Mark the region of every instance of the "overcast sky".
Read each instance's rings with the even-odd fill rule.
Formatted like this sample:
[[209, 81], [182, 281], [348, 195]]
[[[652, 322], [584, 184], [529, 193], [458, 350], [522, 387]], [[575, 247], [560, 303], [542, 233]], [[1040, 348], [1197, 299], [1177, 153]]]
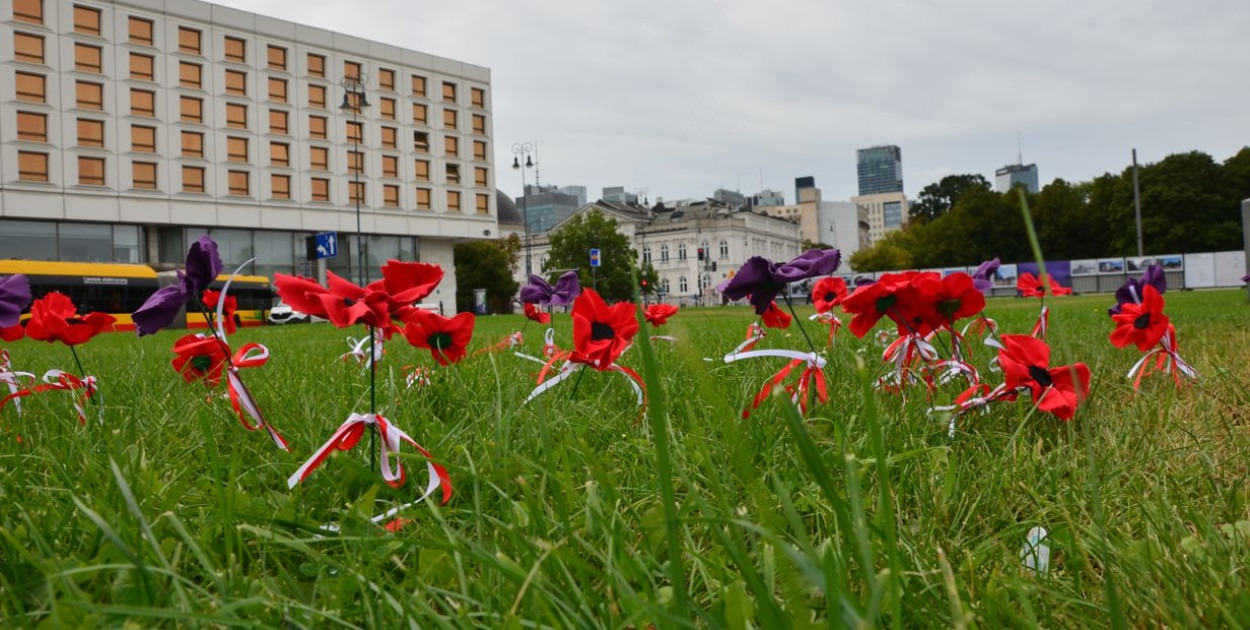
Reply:
[[975, 172], [992, 179], [994, 168], [1015, 162], [1019, 132], [1025, 163], [1037, 162], [1043, 185], [1058, 177], [1078, 181], [1125, 167], [1135, 146], [1143, 163], [1188, 150], [1202, 150], [1222, 161], [1250, 142], [1250, 2], [1242, 0], [985, 1], [809, 0], [217, 0], [224, 4], [489, 67], [492, 72], [497, 187], [514, 194], [521, 188], [519, 174], [511, 170], [513, 142], [536, 141], [543, 183], [586, 185], [593, 200], [604, 186], [648, 189], [651, 200], [709, 196], [718, 186], [753, 193], [762, 186], [782, 191], [793, 202], [795, 177], [813, 175], [826, 200], [844, 200], [856, 194], [855, 149], [878, 144], [900, 145], [908, 196], [947, 174]]

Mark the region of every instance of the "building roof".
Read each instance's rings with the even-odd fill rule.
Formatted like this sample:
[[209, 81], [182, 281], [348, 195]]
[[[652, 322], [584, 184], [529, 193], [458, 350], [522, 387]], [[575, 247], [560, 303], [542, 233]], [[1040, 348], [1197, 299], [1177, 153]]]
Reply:
[[511, 225], [524, 226], [525, 224], [521, 213], [512, 198], [501, 190], [496, 189], [495, 193], [498, 223], [501, 225]]

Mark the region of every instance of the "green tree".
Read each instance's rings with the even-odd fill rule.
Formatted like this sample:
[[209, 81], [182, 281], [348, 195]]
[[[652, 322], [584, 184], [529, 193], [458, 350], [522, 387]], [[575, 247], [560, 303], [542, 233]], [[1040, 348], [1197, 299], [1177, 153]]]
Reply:
[[515, 232], [504, 238], [497, 241], [499, 247], [507, 254], [509, 263], [509, 269], [514, 273], [517, 271], [523, 249], [523, 243], [521, 238]]
[[800, 252], [805, 252], [814, 249], [819, 249], [824, 250], [831, 249], [834, 247], [825, 243], [815, 242], [808, 239], [803, 239]]
[[480, 241], [469, 243], [457, 244], [454, 248], [454, 258], [457, 286], [457, 311], [473, 311], [473, 289], [487, 289], [487, 302], [490, 312], [497, 313], [511, 312], [511, 303], [520, 286], [513, 278], [512, 266], [516, 262], [510, 260], [508, 251], [501, 246], [500, 241]]
[[910, 250], [911, 244], [909, 234], [910, 230], [899, 230], [886, 235], [868, 248], [859, 250], [850, 257], [850, 266], [858, 272], [867, 272], [900, 270], [912, 268], [914, 264], [914, 257]]
[[650, 295], [655, 294], [658, 288], [658, 281], [659, 283], [658, 273], [649, 261], [643, 264], [638, 273], [638, 277], [640, 284], [640, 289], [643, 294]]
[[969, 189], [976, 187], [986, 190], [990, 190], [990, 184], [981, 174], [958, 174], [945, 176], [939, 182], [926, 185], [920, 193], [916, 204], [910, 206], [910, 216], [912, 221], [924, 222], [935, 220], [950, 210]]
[[[607, 300], [621, 301], [633, 299], [634, 292], [631, 268], [635, 267], [638, 257], [626, 236], [618, 231], [618, 223], [595, 209], [572, 217], [558, 230], [551, 233], [550, 238], [551, 250], [543, 272], [550, 274], [567, 269], [577, 269], [583, 287], [597, 286], [598, 292]], [[589, 249], [599, 248], [601, 264], [593, 278], [589, 262]]]

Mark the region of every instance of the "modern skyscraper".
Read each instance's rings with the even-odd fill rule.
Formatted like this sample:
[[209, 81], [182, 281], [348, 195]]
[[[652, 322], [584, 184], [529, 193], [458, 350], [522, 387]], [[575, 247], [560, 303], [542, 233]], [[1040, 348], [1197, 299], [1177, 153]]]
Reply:
[[1039, 189], [1039, 179], [1037, 165], [1033, 164], [1026, 165], [1018, 163], [1005, 166], [996, 170], [996, 180], [995, 187], [998, 192], [1005, 192], [1019, 184], [1023, 184], [1029, 193], [1037, 193]]
[[555, 186], [544, 186], [526, 185], [526, 196], [516, 199], [516, 205], [520, 207], [527, 222], [527, 227], [531, 232], [538, 233], [546, 232], [570, 216], [581, 207], [576, 196], [562, 192]]
[[888, 193], [903, 192], [903, 175], [901, 163], [901, 149], [895, 145], [883, 145], [857, 150], [858, 187], [860, 196]]

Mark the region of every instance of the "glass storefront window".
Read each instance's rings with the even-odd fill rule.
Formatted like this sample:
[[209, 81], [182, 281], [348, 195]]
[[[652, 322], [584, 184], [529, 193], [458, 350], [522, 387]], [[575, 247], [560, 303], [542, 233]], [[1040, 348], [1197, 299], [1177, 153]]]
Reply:
[[143, 263], [142, 231], [139, 226], [118, 225], [113, 227], [113, 258], [114, 262], [131, 263]]
[[[172, 227], [160, 227], [158, 234], [159, 262], [177, 264], [184, 262], [187, 246], [184, 240], [184, 228]], [[196, 233], [202, 233], [206, 230], [200, 230]]]
[[[231, 274], [238, 266], [254, 257], [253, 232], [249, 230], [221, 229], [212, 229], [209, 233], [218, 246], [220, 256], [223, 263], [223, 274]], [[241, 271], [245, 275], [250, 275], [254, 273], [250, 267]]]
[[112, 226], [105, 224], [63, 223], [58, 225], [59, 239], [59, 260], [79, 262], [113, 262], [113, 243]]
[[254, 235], [256, 257], [255, 274], [272, 278], [275, 273], [291, 274], [295, 270], [295, 252], [293, 234], [289, 232], [256, 231]]
[[0, 219], [0, 250], [4, 258], [34, 260], [57, 260], [56, 224], [52, 222], [27, 221]]
[[418, 253], [417, 237], [400, 237], [400, 244], [399, 259], [405, 261], [416, 261]]

